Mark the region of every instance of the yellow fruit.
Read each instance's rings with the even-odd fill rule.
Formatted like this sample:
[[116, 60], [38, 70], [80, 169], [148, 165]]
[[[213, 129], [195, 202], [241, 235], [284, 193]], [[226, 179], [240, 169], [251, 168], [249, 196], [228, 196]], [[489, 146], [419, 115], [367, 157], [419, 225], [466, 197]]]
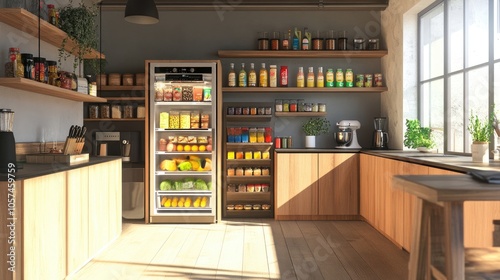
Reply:
[[175, 161], [174, 160], [164, 159], [160, 164], [160, 170], [171, 171], [176, 171], [177, 169], [177, 165]]
[[192, 166], [192, 170], [198, 170], [200, 167], [200, 162], [196, 160], [190, 160], [190, 162]]
[[163, 198], [162, 196], [161, 203], [159, 204], [164, 205], [167, 200], [167, 197], [164, 196]]
[[192, 145], [191, 150], [191, 151], [196, 152], [199, 150], [198, 146], [196, 145]]
[[177, 151], [181, 152], [181, 150], [182, 152], [184, 148], [183, 145], [178, 144], [177, 147]]
[[192, 202], [191, 198], [188, 197], [185, 201], [184, 203], [184, 207], [191, 207]]
[[174, 157], [173, 162], [174, 160], [177, 165], [187, 160], [187, 158], [175, 158]]
[[206, 207], [207, 205], [207, 197], [203, 197], [200, 203], [200, 207]]
[[184, 197], [181, 197], [178, 202], [178, 205], [176, 206], [180, 207], [184, 207], [185, 199]]
[[211, 159], [207, 158], [206, 160], [205, 158], [204, 170], [207, 171], [211, 171], [212, 167], [212, 163]]
[[184, 151], [187, 152], [191, 151], [191, 146], [189, 145], [185, 145], [184, 147]]
[[204, 145], [200, 145], [199, 147], [199, 151], [202, 152], [206, 151], [206, 146]]
[[201, 197], [197, 197], [197, 198], [193, 203], [193, 207], [199, 207], [201, 202]]
[[200, 161], [201, 159], [199, 156], [195, 155], [190, 155], [188, 156], [189, 160], [195, 160]]
[[170, 198], [168, 198], [165, 203], [164, 206], [165, 207], [171, 207], [172, 201], [172, 199]]
[[175, 197], [172, 199], [171, 206], [173, 207], [177, 207], [178, 205], [178, 199], [179, 198]]

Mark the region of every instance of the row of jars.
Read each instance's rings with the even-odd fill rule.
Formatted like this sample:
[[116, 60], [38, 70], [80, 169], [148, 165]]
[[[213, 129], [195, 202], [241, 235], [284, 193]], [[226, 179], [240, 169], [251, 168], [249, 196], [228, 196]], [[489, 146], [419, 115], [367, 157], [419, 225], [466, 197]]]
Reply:
[[237, 184], [239, 185], [233, 184], [228, 184], [227, 187], [227, 192], [269, 192], [269, 184], [265, 183], [258, 183], [254, 184]]
[[[135, 107], [132, 105], [128, 105], [112, 104], [114, 105], [108, 104], [101, 104], [99, 105], [93, 104], [89, 106], [89, 119], [110, 118], [116, 119], [125, 118], [145, 118], [145, 107], [142, 105]], [[134, 117], [134, 111], [136, 112]]]
[[244, 127], [228, 127], [227, 130], [227, 142], [230, 143], [272, 143], [272, 131], [271, 127], [252, 128]]
[[275, 102], [275, 111], [278, 112], [326, 112], [326, 103], [306, 103], [304, 99], [276, 99]]
[[231, 167], [227, 168], [227, 175], [228, 177], [235, 176], [268, 176], [270, 175], [270, 171], [269, 167], [241, 167], [233, 168], [235, 167]]
[[272, 115], [272, 107], [232, 107], [232, 106], [227, 108], [227, 115]]
[[246, 152], [240, 151], [228, 151], [227, 154], [227, 160], [240, 159], [250, 160], [255, 159], [270, 159], [270, 152], [268, 151], [244, 151]]
[[208, 129], [210, 126], [210, 114], [205, 112], [195, 111], [171, 111], [167, 112], [161, 112], [159, 116], [159, 128], [170, 129]]

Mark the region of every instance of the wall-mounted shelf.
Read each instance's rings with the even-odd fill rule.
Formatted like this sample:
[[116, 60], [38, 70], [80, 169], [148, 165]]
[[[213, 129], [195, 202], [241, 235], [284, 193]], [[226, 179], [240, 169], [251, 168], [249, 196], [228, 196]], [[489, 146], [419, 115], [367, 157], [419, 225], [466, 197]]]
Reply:
[[275, 116], [278, 117], [324, 117], [328, 114], [325, 112], [275, 112]]
[[85, 118], [84, 121], [94, 122], [97, 121], [111, 121], [116, 122], [114, 121], [123, 122], [128, 122], [145, 121], [145, 119], [143, 118], [123, 118], [119, 119], [115, 118], [116, 119], [110, 118], [99, 118], [95, 119]]
[[367, 50], [361, 51], [354, 51], [350, 50], [344, 51], [319, 50], [317, 51], [311, 50], [305, 51], [283, 50], [274, 51], [252, 50], [219, 50], [217, 55], [221, 58], [380, 58], [388, 54], [388, 50], [377, 50], [371, 51]]
[[105, 98], [109, 101], [145, 101], [145, 97], [107, 97]]
[[77, 92], [47, 84], [28, 79], [22, 78], [0, 78], [0, 86], [8, 87], [41, 94], [69, 100], [77, 101], [98, 103], [107, 102], [107, 99]]
[[[24, 9], [20, 8], [0, 8], [0, 21], [35, 37], [39, 37], [42, 40], [56, 47], [60, 48], [64, 39], [68, 38], [68, 36], [65, 32], [53, 25]], [[73, 40], [67, 39], [64, 48], [67, 52], [77, 55], [78, 51], [78, 44]], [[84, 56], [85, 59], [106, 58], [103, 54], [95, 50], [94, 50]], [[38, 27], [40, 21], [40, 34]]]
[[145, 86], [143, 85], [122, 86], [101, 85], [99, 85], [98, 88], [99, 91], [126, 91], [141, 90], [145, 90]]
[[222, 91], [225, 93], [288, 93], [288, 94], [309, 92], [322, 93], [350, 93], [355, 92], [364, 93], [379, 93], [387, 91], [389, 89], [386, 87], [345, 87], [341, 88], [333, 87], [329, 88], [325, 87], [324, 88], [312, 87], [296, 88], [298, 87], [223, 87]]
[[227, 115], [225, 116], [227, 121], [236, 122], [260, 122], [258, 121], [266, 122], [270, 121], [272, 117], [272, 115]]

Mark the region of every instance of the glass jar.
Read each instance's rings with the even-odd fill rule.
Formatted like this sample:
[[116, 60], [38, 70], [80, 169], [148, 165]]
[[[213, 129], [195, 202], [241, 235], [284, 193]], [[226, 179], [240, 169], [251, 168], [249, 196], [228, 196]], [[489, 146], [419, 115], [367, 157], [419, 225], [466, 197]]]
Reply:
[[244, 159], [246, 160], [250, 160], [253, 159], [253, 152], [251, 151], [246, 151], [244, 155]]
[[190, 129], [191, 116], [189, 111], [184, 111], [180, 112], [180, 129]]
[[233, 107], [228, 107], [227, 110], [227, 115], [234, 115], [235, 113], [235, 108]]
[[265, 143], [272, 143], [272, 131], [271, 127], [266, 127], [265, 130], [264, 139], [265, 137]]
[[368, 45], [367, 49], [370, 50], [379, 50], [379, 39], [375, 38], [372, 38], [368, 40]]
[[242, 108], [240, 107], [235, 107], [234, 112], [235, 110], [234, 114], [237, 115], [242, 115]]
[[47, 75], [46, 59], [42, 57], [34, 57], [33, 59], [34, 63], [35, 73], [35, 80], [41, 82], [46, 83], [48, 79], [46, 73]]
[[312, 106], [312, 112], [318, 112], [319, 111], [319, 107], [318, 103], [313, 103]]
[[304, 105], [305, 107], [304, 99], [298, 99], [297, 102], [297, 111], [300, 112], [304, 112]]
[[99, 118], [99, 106], [97, 105], [89, 105], [89, 118], [91, 119], [95, 119]]
[[228, 127], [227, 130], [227, 142], [229, 143], [233, 143], [235, 142], [234, 135], [234, 128], [230, 127]]
[[169, 129], [179, 129], [180, 127], [180, 113], [177, 111], [170, 111], [169, 114]]
[[254, 184], [254, 191], [257, 192], [261, 192], [262, 188], [261, 184], [257, 183], [258, 184]]
[[265, 128], [258, 128], [257, 131], [257, 143], [265, 143]]
[[244, 174], [244, 169], [241, 167], [237, 167], [235, 172], [236, 176], [243, 176]]
[[21, 58], [24, 70], [24, 78], [31, 79], [35, 79], [35, 71], [34, 66], [33, 55], [32, 54], [24, 53], [22, 55], [21, 53]]
[[254, 184], [247, 184], [246, 187], [247, 192], [254, 192], [255, 188]]
[[242, 114], [245, 115], [249, 115], [250, 113], [250, 108], [248, 107], [243, 107], [242, 110]]
[[241, 143], [242, 141], [242, 129], [241, 127], [238, 127], [234, 128], [234, 141], [237, 143]]
[[365, 40], [362, 38], [354, 38], [353, 41], [353, 49], [356, 50], [364, 50], [365, 48]]
[[264, 108], [265, 110], [265, 115], [272, 115], [272, 107], [266, 107]]
[[122, 109], [121, 105], [114, 104], [111, 108], [111, 115], [113, 119], [118, 119], [122, 118]]
[[324, 103], [319, 103], [318, 106], [318, 111], [321, 112], [326, 112], [326, 104]]
[[124, 118], [133, 118], [134, 116], [133, 117], [134, 107], [131, 105], [125, 105], [124, 108]]
[[238, 192], [246, 192], [246, 185], [244, 184], [239, 184], [238, 187]]
[[265, 176], [266, 176], [270, 175], [270, 171], [268, 167], [263, 167], [262, 170], [262, 175]]
[[283, 110], [283, 100], [279, 99], [276, 99], [275, 102], [275, 111], [278, 112], [282, 112]]
[[253, 170], [253, 176], [261, 176], [262, 174], [261, 168], [259, 167], [254, 167]]
[[58, 77], [57, 72], [58, 72], [57, 67], [57, 63], [58, 62], [49, 60], [48, 62], [47, 60], [48, 74], [48, 84], [52, 85], [56, 85], [56, 81]]
[[250, 107], [250, 115], [257, 115], [257, 107]]
[[244, 176], [253, 176], [253, 169], [250, 167], [246, 167], [244, 172]]
[[8, 61], [5, 65], [5, 76], [8, 77], [24, 77], [24, 68], [19, 48], [9, 48], [9, 57]]
[[100, 112], [100, 117], [103, 118], [110, 118], [111, 114], [111, 112], [110, 114], [111, 109], [109, 104], [102, 104], [99, 106]]
[[250, 128], [249, 131], [249, 143], [257, 143], [257, 129], [255, 128]]
[[263, 107], [258, 107], [257, 110], [257, 114], [260, 115], [265, 115], [265, 108]]
[[249, 141], [249, 129], [247, 127], [243, 127], [242, 129], [241, 127], [241, 142], [244, 143], [248, 143]]
[[304, 106], [304, 112], [312, 112], [312, 105], [313, 107], [312, 103], [305, 103]]
[[268, 32], [259, 32], [258, 35], [258, 49], [261, 50], [269, 50], [269, 37]]
[[227, 176], [235, 176], [235, 168], [231, 168], [231, 167], [227, 169]]
[[254, 151], [253, 154], [253, 159], [262, 159], [262, 152], [260, 151]]
[[297, 100], [293, 99], [291, 101], [290, 99], [289, 106], [289, 111], [291, 112], [295, 112], [299, 111], [297, 109]]
[[291, 101], [288, 100], [283, 100], [283, 112], [289, 112], [290, 110], [289, 104], [290, 104], [289, 102]]

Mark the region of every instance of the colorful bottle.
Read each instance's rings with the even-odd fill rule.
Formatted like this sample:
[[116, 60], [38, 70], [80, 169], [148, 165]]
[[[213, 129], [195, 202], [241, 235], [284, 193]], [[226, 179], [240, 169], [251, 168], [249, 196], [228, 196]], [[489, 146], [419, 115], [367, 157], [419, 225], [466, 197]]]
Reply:
[[283, 87], [287, 87], [288, 85], [288, 67], [286, 66], [281, 66], [280, 69], [280, 86]]
[[310, 48], [310, 43], [311, 35], [307, 28], [304, 28], [304, 32], [302, 40], [302, 45], [301, 49], [304, 50], [309, 50]]
[[277, 66], [275, 65], [270, 65], [270, 72], [269, 77], [270, 75], [269, 87], [277, 87]]
[[245, 70], [245, 64], [243, 63], [241, 63], [241, 69], [238, 76], [238, 86], [241, 87], [247, 87], [247, 74]]
[[300, 50], [301, 40], [301, 31], [296, 28], [295, 28], [292, 41], [292, 49], [295, 50]]
[[323, 67], [318, 67], [318, 71], [316, 81], [316, 86], [319, 87], [324, 87], [324, 80]]
[[267, 87], [268, 85], [268, 73], [265, 64], [266, 63], [262, 63], [259, 75], [259, 87]]
[[234, 63], [230, 63], [230, 70], [228, 76], [228, 86], [231, 87], [236, 87], [236, 75], [234, 65]]
[[304, 78], [303, 67], [299, 67], [299, 70], [297, 76], [297, 87], [304, 87]]
[[315, 85], [315, 77], [313, 67], [309, 67], [307, 78], [307, 87], [314, 87]]
[[345, 87], [353, 87], [354, 85], [354, 76], [352, 70], [353, 69], [346, 69], [345, 78]]
[[337, 69], [335, 76], [335, 86], [338, 87], [344, 87], [344, 75], [343, 70], [339, 68], [340, 69]]
[[256, 87], [257, 85], [257, 79], [256, 72], [254, 68], [254, 63], [251, 63], [250, 66], [250, 70], [248, 74], [248, 86], [251, 87]]
[[334, 75], [333, 68], [332, 70], [331, 68], [327, 70], [326, 77], [326, 87], [334, 87]]

